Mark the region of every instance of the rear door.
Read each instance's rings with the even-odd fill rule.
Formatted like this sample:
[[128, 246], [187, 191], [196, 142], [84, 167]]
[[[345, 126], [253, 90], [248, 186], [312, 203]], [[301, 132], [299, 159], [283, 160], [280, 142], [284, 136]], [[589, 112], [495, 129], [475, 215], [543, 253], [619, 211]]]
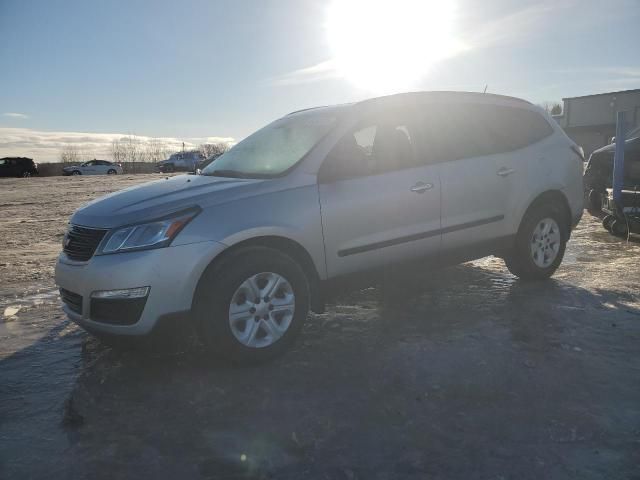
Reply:
[[496, 148], [490, 125], [493, 119], [491, 105], [459, 103], [446, 105], [434, 106], [429, 116], [430, 144], [434, 146], [432, 153], [435, 161], [441, 162], [442, 200], [442, 215], [443, 249], [452, 249], [489, 242], [506, 234], [505, 213], [510, 203], [512, 179], [517, 172], [509, 156], [496, 154]]
[[97, 171], [101, 174], [107, 174], [109, 170], [113, 168], [110, 162], [99, 160], [97, 161], [97, 167], [96, 165]]
[[439, 165], [426, 165], [416, 119], [413, 115], [398, 111], [366, 117], [339, 141], [325, 160], [319, 173], [319, 190], [327, 269], [330, 277], [361, 271], [438, 252], [440, 247], [440, 188]]

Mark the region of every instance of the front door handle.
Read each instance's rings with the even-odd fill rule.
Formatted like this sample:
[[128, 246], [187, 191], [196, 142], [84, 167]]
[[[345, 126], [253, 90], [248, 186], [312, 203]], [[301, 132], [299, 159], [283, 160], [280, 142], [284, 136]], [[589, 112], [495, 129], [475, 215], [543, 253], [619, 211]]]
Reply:
[[511, 168], [509, 168], [503, 167], [497, 171], [497, 175], [503, 177], [505, 177], [514, 173], [515, 173], [515, 170]]
[[418, 182], [413, 186], [410, 188], [411, 192], [418, 193], [423, 193], [428, 190], [432, 189], [435, 186], [431, 183]]

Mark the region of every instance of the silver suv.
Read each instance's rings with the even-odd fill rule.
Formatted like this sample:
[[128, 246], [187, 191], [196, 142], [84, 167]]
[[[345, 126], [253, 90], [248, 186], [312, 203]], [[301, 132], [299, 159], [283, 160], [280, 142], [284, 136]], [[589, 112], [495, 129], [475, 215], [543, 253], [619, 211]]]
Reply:
[[322, 311], [324, 289], [334, 281], [365, 272], [374, 272], [402, 264], [438, 266], [494, 255], [503, 257], [510, 272], [527, 281], [551, 277], [562, 260], [567, 240], [583, 211], [582, 152], [545, 112], [525, 101], [509, 97], [473, 93], [431, 92], [394, 95], [353, 104], [296, 111], [270, 124], [240, 142], [199, 175], [183, 175], [130, 188], [84, 205], [73, 215], [56, 268], [56, 278], [67, 315], [89, 331], [121, 335], [142, 335], [151, 332], [162, 318], [191, 318], [198, 324], [203, 344], [238, 361], [259, 361], [275, 355], [290, 345], [311, 310]]

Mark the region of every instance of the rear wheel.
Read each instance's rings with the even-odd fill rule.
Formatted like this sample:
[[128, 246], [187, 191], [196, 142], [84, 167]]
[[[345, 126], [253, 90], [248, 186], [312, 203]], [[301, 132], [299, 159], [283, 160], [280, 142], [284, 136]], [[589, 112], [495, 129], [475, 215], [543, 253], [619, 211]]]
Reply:
[[24, 171], [22, 174], [23, 179], [24, 178], [28, 178], [32, 176], [31, 174], [32, 173], [28, 171]]
[[505, 259], [506, 265], [510, 272], [524, 280], [540, 280], [548, 278], [554, 273], [560, 264], [564, 254], [569, 233], [566, 220], [561, 209], [552, 204], [548, 203], [536, 206], [529, 210], [521, 223], [512, 252]]
[[203, 342], [212, 351], [240, 363], [254, 363], [264, 361], [280, 354], [290, 346], [302, 327], [307, 316], [309, 307], [309, 285], [304, 272], [294, 260], [279, 251], [262, 247], [253, 247], [239, 250], [206, 270], [200, 282], [194, 300], [194, 312]]

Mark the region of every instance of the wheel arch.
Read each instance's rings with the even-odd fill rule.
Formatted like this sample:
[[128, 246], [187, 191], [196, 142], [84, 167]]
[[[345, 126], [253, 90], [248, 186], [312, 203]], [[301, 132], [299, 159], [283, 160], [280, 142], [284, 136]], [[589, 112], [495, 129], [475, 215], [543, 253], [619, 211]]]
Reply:
[[565, 221], [563, 225], [566, 229], [567, 237], [570, 237], [572, 226], [572, 214], [568, 199], [562, 191], [554, 189], [552, 190], [548, 190], [541, 193], [531, 200], [520, 219], [519, 230], [527, 215], [531, 210], [543, 204], [549, 204], [558, 205], [562, 212]]
[[309, 282], [310, 294], [310, 306], [313, 311], [321, 314], [324, 310], [324, 303], [321, 291], [321, 279], [313, 260], [308, 251], [298, 242], [289, 238], [277, 235], [263, 235], [239, 241], [231, 245], [213, 259], [205, 269], [201, 277], [201, 279], [205, 271], [222, 261], [229, 256], [244, 248], [257, 247], [264, 247], [276, 250], [290, 257], [300, 266], [307, 277]]

